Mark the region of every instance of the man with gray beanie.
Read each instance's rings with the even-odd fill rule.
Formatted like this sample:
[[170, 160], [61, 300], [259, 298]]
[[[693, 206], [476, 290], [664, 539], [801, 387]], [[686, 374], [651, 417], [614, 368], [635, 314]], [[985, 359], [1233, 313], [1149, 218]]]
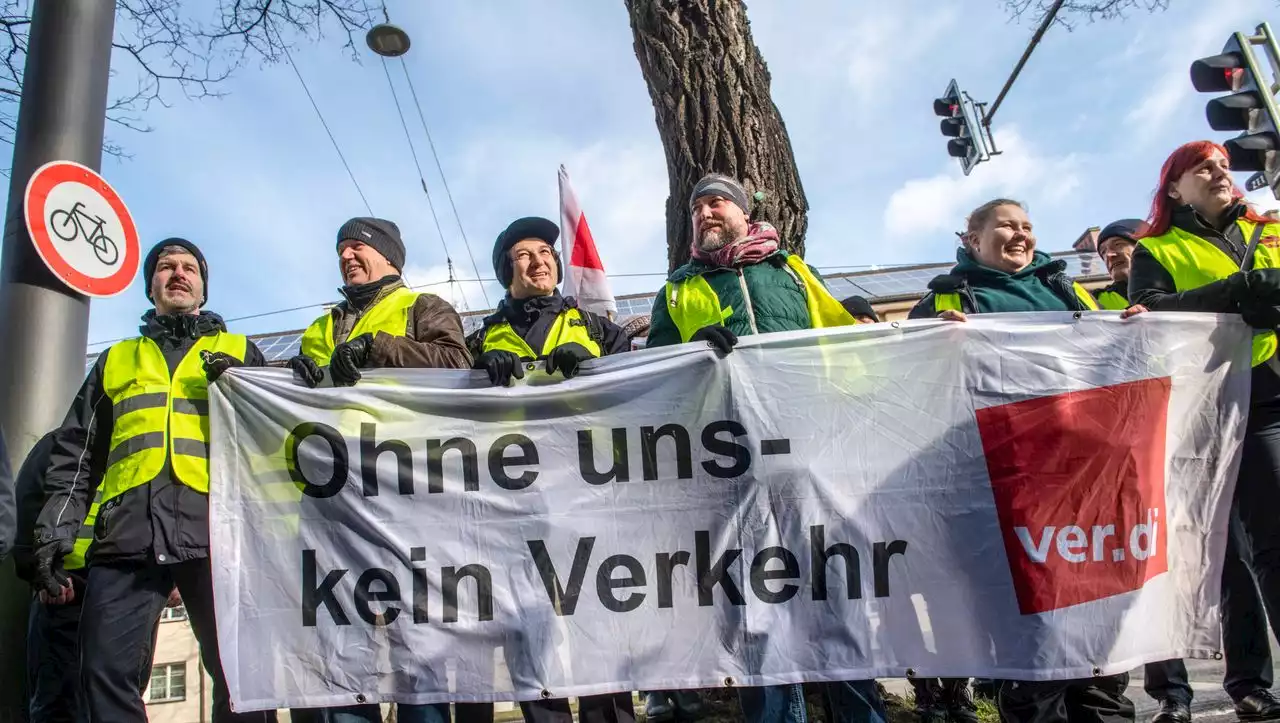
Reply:
[[322, 367], [328, 366], [332, 383], [341, 386], [354, 385], [361, 377], [362, 368], [429, 368], [468, 369], [471, 364], [458, 314], [450, 304], [435, 295], [410, 291], [400, 277], [406, 254], [398, 226], [389, 220], [357, 217], [343, 224], [337, 235], [338, 268], [344, 284], [339, 290], [344, 299], [310, 325], [303, 335], [301, 354], [291, 359], [290, 366], [304, 383], [314, 388], [324, 378]]
[[[740, 335], [843, 326], [858, 322], [827, 290], [819, 275], [798, 257], [781, 249], [777, 231], [767, 223], [750, 221], [747, 190], [735, 179], [719, 174], [708, 174], [696, 184], [689, 200], [693, 237], [691, 261], [672, 272], [654, 301], [647, 346], [652, 347], [699, 341], [708, 343], [722, 355], [730, 354]], [[805, 719], [805, 701], [800, 684], [738, 688], [739, 700], [746, 723], [797, 723]], [[819, 683], [833, 722], [883, 723], [887, 715], [873, 680]], [[681, 694], [668, 691], [648, 692], [645, 711], [651, 722], [683, 717]]]

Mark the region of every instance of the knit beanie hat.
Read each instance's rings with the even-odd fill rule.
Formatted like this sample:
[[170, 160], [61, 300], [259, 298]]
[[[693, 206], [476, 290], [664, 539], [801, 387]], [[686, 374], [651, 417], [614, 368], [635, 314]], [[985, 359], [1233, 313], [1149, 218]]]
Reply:
[[714, 195], [728, 199], [740, 207], [745, 213], [750, 214], [748, 195], [743, 187], [737, 180], [725, 175], [712, 173], [706, 175], [696, 183], [689, 201], [691, 209], [697, 199], [705, 196]]
[[197, 259], [203, 290], [201, 305], [207, 302], [208, 294], [208, 273], [206, 260], [198, 247], [188, 240], [176, 237], [172, 237], [159, 242], [149, 251], [144, 261], [145, 293], [147, 299], [154, 302], [151, 289], [153, 277], [163, 250], [167, 247], [176, 246], [184, 249]]
[[1110, 238], [1119, 237], [1135, 243], [1138, 241], [1137, 236], [1145, 225], [1144, 221], [1137, 219], [1124, 219], [1112, 223], [1103, 228], [1098, 235], [1098, 246], [1097, 251], [1101, 257], [1103, 251], [1102, 246], [1104, 241]]
[[406, 251], [397, 225], [389, 220], [369, 217], [357, 217], [351, 219], [342, 225], [337, 236], [337, 245], [348, 239], [358, 241], [375, 249], [398, 271], [402, 271], [405, 263]]
[[[493, 251], [492, 259], [495, 275], [504, 288], [510, 288], [514, 273], [509, 251], [520, 241], [531, 238], [543, 240], [554, 249], [560, 231], [558, 225], [548, 219], [540, 217], [524, 217], [514, 221], [503, 231], [497, 237]], [[558, 253], [555, 255], [559, 280], [565, 278], [560, 258]]]

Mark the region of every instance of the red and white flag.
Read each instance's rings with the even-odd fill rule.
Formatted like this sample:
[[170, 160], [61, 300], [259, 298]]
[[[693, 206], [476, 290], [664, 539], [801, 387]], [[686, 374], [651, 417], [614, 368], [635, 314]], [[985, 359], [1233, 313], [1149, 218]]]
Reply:
[[616, 314], [617, 306], [586, 218], [580, 207], [565, 168], [562, 164], [559, 169], [559, 183], [563, 256], [567, 261], [562, 290], [563, 295], [576, 297], [580, 308], [611, 318]]

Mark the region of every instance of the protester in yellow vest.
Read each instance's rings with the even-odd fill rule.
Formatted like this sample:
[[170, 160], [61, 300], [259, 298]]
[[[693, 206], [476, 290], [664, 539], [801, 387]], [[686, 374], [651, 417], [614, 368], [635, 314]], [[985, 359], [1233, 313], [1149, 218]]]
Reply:
[[1098, 233], [1097, 251], [1104, 263], [1112, 280], [1111, 284], [1093, 293], [1101, 309], [1108, 310], [1126, 310], [1130, 305], [1128, 298], [1128, 279], [1131, 259], [1137, 244], [1138, 235], [1146, 225], [1140, 219], [1123, 219], [1107, 225]]
[[232, 366], [264, 366], [262, 354], [244, 336], [228, 333], [221, 317], [202, 309], [207, 297], [208, 269], [201, 251], [188, 240], [173, 238], [157, 243], [144, 260], [145, 291], [155, 308], [144, 315], [141, 336], [117, 343], [99, 356], [54, 437], [44, 481], [44, 504], [35, 525], [33, 586], [45, 600], [67, 600], [75, 594], [64, 567], [98, 492], [102, 501], [94, 527], [80, 623], [81, 680], [90, 722], [143, 723], [148, 719], [141, 691], [148, 676], [156, 621], [176, 584], [180, 592], [201, 650], [202, 663], [212, 678], [213, 723], [274, 720], [274, 713], [233, 714], [218, 654], [209, 553], [209, 383]]
[[957, 265], [948, 273], [934, 278], [928, 285], [929, 291], [909, 313], [909, 318], [930, 318], [936, 316], [958, 320], [970, 313], [1000, 313], [1042, 311], [1077, 311], [1098, 310], [1098, 305], [1089, 292], [1065, 274], [1065, 263], [1037, 250], [1032, 224], [1022, 204], [1014, 200], [999, 198], [982, 204], [969, 215], [962, 245], [957, 251]]
[[726, 355], [742, 335], [849, 325], [857, 322], [827, 290], [820, 277], [799, 257], [781, 249], [777, 230], [767, 223], [750, 221], [748, 194], [738, 180], [719, 174], [708, 174], [697, 182], [689, 200], [693, 228], [692, 259], [669, 275], [666, 286], [655, 298], [646, 345], [653, 347], [693, 341], [705, 341]]
[[539, 217], [525, 217], [512, 222], [496, 239], [492, 257], [495, 274], [508, 290], [495, 312], [484, 320], [484, 326], [468, 340], [476, 359], [475, 368], [486, 370], [493, 385], [509, 386], [512, 378], [524, 378], [523, 362], [545, 359], [548, 373], [560, 372], [567, 378], [574, 377], [583, 361], [630, 350], [629, 341], [622, 329], [603, 316], [579, 309], [575, 298], [562, 296], [557, 289], [562, 273], [562, 263], [554, 247], [560, 230], [554, 222]]
[[[1280, 448], [1280, 379], [1276, 357], [1276, 331], [1280, 318], [1280, 225], [1252, 210], [1231, 178], [1229, 156], [1224, 146], [1208, 141], [1194, 141], [1177, 148], [1164, 163], [1145, 231], [1131, 260], [1129, 298], [1155, 311], [1180, 311], [1239, 314], [1255, 328], [1251, 358], [1253, 367], [1250, 409], [1233, 504], [1233, 521], [1228, 530], [1222, 585], [1224, 650], [1227, 674], [1223, 684], [1241, 721], [1280, 720], [1280, 702], [1272, 693], [1273, 665], [1267, 644], [1266, 622], [1269, 617], [1273, 632], [1280, 633]], [[1159, 723], [1185, 723], [1185, 718], [1166, 700]]]
[[339, 290], [344, 300], [313, 322], [303, 334], [301, 353], [290, 360], [290, 366], [304, 383], [315, 388], [324, 378], [322, 367], [328, 367], [334, 386], [349, 386], [361, 379], [361, 369], [382, 368], [427, 368], [470, 369], [471, 361], [457, 311], [441, 297], [409, 290], [400, 276], [405, 263], [405, 248], [397, 225], [383, 218], [352, 218], [339, 229], [337, 241], [338, 267], [344, 285]]
[[[413, 292], [405, 286], [401, 276], [406, 254], [398, 226], [389, 220], [359, 216], [344, 223], [337, 233], [337, 264], [343, 283], [339, 290], [344, 300], [315, 320], [303, 334], [301, 353], [289, 361], [291, 367], [304, 384], [315, 388], [323, 379], [325, 365], [335, 386], [350, 386], [362, 379], [362, 369], [391, 368], [422, 368], [469, 369], [471, 364], [458, 314], [448, 302], [432, 294]], [[378, 704], [363, 704], [322, 709], [291, 709], [291, 720], [303, 722], [322, 721], [329, 723], [380, 723], [382, 716]], [[448, 703], [428, 705], [398, 704], [396, 720], [406, 723], [447, 723], [451, 719]]]
[[[770, 224], [750, 221], [748, 193], [738, 180], [721, 174], [708, 174], [696, 183], [688, 201], [692, 229], [691, 260], [671, 273], [663, 290], [655, 298], [646, 346], [655, 347], [698, 341], [708, 342], [721, 354], [729, 354], [742, 335], [855, 325], [854, 317], [827, 290], [821, 279], [800, 257], [781, 250], [777, 232]], [[806, 708], [802, 686], [796, 684], [738, 688], [739, 701], [746, 723], [781, 723], [801, 719]], [[836, 720], [884, 721], [888, 718], [873, 680], [817, 684]], [[651, 721], [687, 720], [699, 716], [702, 707], [693, 691], [651, 691], [646, 694], [646, 717]]]

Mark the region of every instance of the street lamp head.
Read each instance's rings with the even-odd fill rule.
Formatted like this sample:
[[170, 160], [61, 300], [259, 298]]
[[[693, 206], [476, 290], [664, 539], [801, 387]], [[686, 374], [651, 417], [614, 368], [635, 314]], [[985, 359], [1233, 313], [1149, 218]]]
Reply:
[[383, 57], [397, 57], [406, 53], [410, 46], [410, 39], [406, 32], [397, 26], [387, 23], [383, 23], [373, 26], [366, 35], [366, 41], [371, 50]]

